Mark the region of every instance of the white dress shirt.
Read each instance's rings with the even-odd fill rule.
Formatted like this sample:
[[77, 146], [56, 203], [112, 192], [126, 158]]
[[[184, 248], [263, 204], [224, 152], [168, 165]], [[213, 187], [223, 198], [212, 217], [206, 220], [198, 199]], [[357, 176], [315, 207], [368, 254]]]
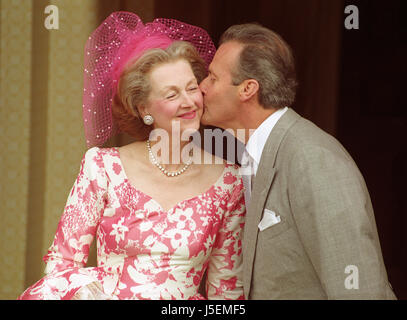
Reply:
[[245, 198], [246, 206], [247, 208], [250, 201], [251, 195], [251, 182], [252, 178], [256, 175], [257, 171], [260, 161], [263, 150], [267, 140], [272, 130], [280, 118], [288, 109], [288, 107], [286, 107], [276, 111], [272, 114], [265, 120], [262, 123], [253, 133], [250, 137], [245, 147], [245, 149], [242, 155], [241, 166], [241, 170], [240, 172], [242, 176], [245, 189]]

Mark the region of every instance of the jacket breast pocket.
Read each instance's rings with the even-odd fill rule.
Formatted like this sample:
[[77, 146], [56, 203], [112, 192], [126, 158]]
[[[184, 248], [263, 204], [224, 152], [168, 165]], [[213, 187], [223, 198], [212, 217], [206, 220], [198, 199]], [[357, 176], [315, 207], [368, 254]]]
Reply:
[[262, 239], [266, 241], [278, 236], [286, 231], [291, 228], [291, 226], [288, 221], [284, 220], [267, 228], [262, 231], [259, 231], [258, 235], [259, 239]]

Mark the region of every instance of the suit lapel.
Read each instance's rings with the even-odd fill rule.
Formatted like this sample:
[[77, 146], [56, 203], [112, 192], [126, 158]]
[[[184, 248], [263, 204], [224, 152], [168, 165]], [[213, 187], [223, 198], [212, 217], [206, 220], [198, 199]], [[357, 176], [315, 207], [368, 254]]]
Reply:
[[247, 299], [250, 291], [253, 266], [258, 233], [258, 225], [262, 219], [265, 203], [275, 176], [277, 170], [274, 166], [279, 148], [282, 141], [289, 129], [297, 120], [301, 118], [296, 112], [289, 108], [276, 124], [269, 136], [263, 150], [256, 176], [253, 181], [253, 185], [252, 194], [249, 207], [247, 208], [243, 244], [244, 287], [245, 295]]

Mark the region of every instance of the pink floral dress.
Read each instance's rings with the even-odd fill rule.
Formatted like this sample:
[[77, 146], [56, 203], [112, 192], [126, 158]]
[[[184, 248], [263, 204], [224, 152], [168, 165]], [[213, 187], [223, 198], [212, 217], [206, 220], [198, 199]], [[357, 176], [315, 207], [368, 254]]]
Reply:
[[[227, 164], [221, 177], [204, 193], [180, 202], [166, 212], [157, 201], [131, 185], [124, 171], [117, 148], [93, 148], [88, 150], [82, 160], [79, 174], [70, 193], [52, 245], [44, 257], [46, 276], [26, 290], [18, 299], [71, 299], [88, 285], [96, 283], [102, 298], [110, 299], [205, 299], [198, 291], [202, 277], [207, 269], [206, 294], [209, 299], [243, 299], [241, 252], [241, 242], [245, 211], [242, 181], [237, 166]], [[97, 243], [97, 267], [86, 267], [90, 245], [95, 235]]]

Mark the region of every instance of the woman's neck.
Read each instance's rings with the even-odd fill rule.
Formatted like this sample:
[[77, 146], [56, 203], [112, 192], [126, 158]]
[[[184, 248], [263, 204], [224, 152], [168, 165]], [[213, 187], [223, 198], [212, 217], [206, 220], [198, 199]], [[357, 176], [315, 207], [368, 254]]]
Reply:
[[156, 140], [150, 140], [150, 148], [153, 155], [158, 162], [160, 164], [168, 171], [176, 171], [182, 168], [190, 159], [191, 142], [189, 140], [187, 141], [180, 140], [179, 137], [176, 138], [170, 135], [169, 134], [168, 138], [163, 138]]

